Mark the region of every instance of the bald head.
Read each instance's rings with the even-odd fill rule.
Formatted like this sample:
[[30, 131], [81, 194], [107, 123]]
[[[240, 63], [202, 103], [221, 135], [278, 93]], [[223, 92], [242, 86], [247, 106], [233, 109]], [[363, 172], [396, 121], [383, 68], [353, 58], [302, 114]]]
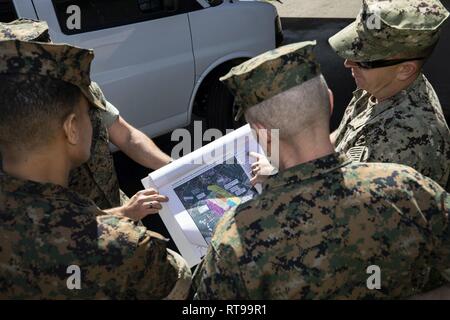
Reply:
[[330, 105], [330, 97], [327, 84], [323, 76], [319, 75], [300, 85], [296, 86], [261, 103], [248, 109], [245, 114], [247, 122], [255, 124], [259, 123], [267, 129], [279, 129], [280, 139], [287, 141], [296, 137], [301, 134], [304, 135], [320, 130], [329, 131]]

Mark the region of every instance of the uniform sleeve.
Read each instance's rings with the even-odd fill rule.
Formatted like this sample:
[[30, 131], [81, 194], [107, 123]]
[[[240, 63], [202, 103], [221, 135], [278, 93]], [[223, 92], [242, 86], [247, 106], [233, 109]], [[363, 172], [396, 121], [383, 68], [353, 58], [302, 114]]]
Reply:
[[248, 299], [247, 291], [239, 271], [238, 262], [235, 254], [233, 254], [233, 249], [225, 244], [222, 244], [219, 250], [215, 250], [214, 246], [210, 246], [207, 254], [196, 270], [194, 281], [196, 284], [196, 292], [194, 298], [196, 300], [217, 300]]
[[433, 249], [431, 253], [431, 257], [430, 262], [433, 269], [438, 271], [450, 283], [450, 195], [440, 186], [436, 182], [429, 178], [424, 176], [417, 172], [409, 169], [411, 178], [405, 181], [408, 186], [413, 190], [413, 197], [416, 203], [420, 206], [420, 210], [428, 222]]
[[176, 253], [166, 248], [167, 241], [160, 235], [135, 224], [129, 219], [112, 216], [102, 216], [96, 218], [100, 221], [99, 228], [99, 239], [101, 247], [115, 260], [121, 260], [115, 271], [117, 280], [121, 281], [120, 298], [127, 299], [184, 299], [188, 298], [191, 282], [191, 272], [184, 259]]
[[[193, 299], [200, 300], [245, 299], [249, 298], [241, 272], [242, 265], [240, 259], [244, 250], [234, 217], [234, 212], [230, 212], [223, 216], [217, 225], [210, 245], [207, 253], [202, 262], [198, 267], [195, 273], [194, 281], [196, 293]], [[240, 211], [238, 206], [236, 211]]]
[[101, 115], [102, 121], [105, 125], [107, 129], [110, 128], [113, 123], [118, 119], [119, 115], [119, 110], [111, 103], [106, 99], [103, 92], [99, 86], [97, 82], [92, 82], [92, 85], [95, 89], [101, 100], [105, 102], [105, 110], [102, 110]]
[[118, 118], [120, 114], [119, 110], [112, 104], [108, 101], [106, 101], [106, 110], [100, 114], [102, 114], [102, 119], [106, 127], [106, 128], [110, 128], [112, 125]]

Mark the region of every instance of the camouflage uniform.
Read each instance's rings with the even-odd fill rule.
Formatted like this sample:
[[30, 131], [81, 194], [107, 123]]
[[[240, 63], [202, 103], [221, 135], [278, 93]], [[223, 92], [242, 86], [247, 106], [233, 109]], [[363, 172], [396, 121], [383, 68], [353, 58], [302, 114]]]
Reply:
[[[421, 292], [426, 282], [430, 268], [435, 268], [445, 274], [445, 269], [450, 267], [450, 227], [448, 219], [450, 212], [450, 197], [439, 185], [408, 167], [392, 164], [364, 163], [352, 163], [344, 154], [334, 154], [289, 169], [269, 178], [264, 187], [264, 191], [259, 197], [237, 208], [236, 212], [226, 215], [218, 224], [208, 253], [197, 272], [196, 279], [199, 283], [196, 299], [333, 299], [402, 298]], [[365, 271], [371, 264], [381, 267], [381, 290], [369, 290], [365, 284], [369, 276]]]
[[48, 26], [46, 22], [29, 19], [19, 19], [9, 23], [0, 23], [0, 40], [14, 40], [31, 41], [46, 42], [50, 42], [50, 38], [49, 33]]
[[[130, 219], [103, 214], [91, 200], [58, 185], [21, 180], [1, 172], [0, 177], [0, 298], [31, 299], [95, 298], [100, 299], [158, 299], [162, 298], [177, 299], [186, 298], [189, 291], [191, 274], [186, 262], [177, 254], [166, 249], [166, 240], [142, 226], [136, 226]], [[62, 80], [78, 87], [91, 104], [92, 109], [105, 110], [105, 101], [98, 88], [90, 79], [90, 65], [94, 56], [92, 51], [67, 45], [8, 40], [0, 42], [0, 74], [37, 75]], [[70, 276], [66, 269], [73, 264], [81, 268], [81, 289], [69, 290], [67, 284]]]
[[[0, 299], [186, 299], [190, 286], [190, 271], [185, 262], [178, 254], [166, 249], [167, 240], [158, 234], [136, 225], [130, 219], [104, 215], [91, 200], [61, 186], [20, 180], [7, 175], [0, 175]], [[67, 281], [71, 274], [67, 274], [67, 268], [72, 265], [80, 266], [81, 274], [81, 290], [68, 290]]]
[[[334, 153], [281, 171], [264, 182], [262, 194], [223, 217], [217, 226], [208, 253], [195, 273], [196, 299], [334, 299], [399, 298], [411, 296], [422, 291], [428, 283], [430, 270], [437, 270], [450, 281], [450, 196], [438, 184], [409, 167], [395, 164], [367, 163], [353, 163], [344, 153]], [[222, 79], [237, 96], [243, 97], [240, 105], [255, 108], [255, 95], [259, 102], [269, 99], [320, 74], [310, 50], [314, 43], [308, 42], [281, 49], [284, 53], [280, 56], [268, 52], [259, 57], [259, 63], [246, 62]], [[369, 290], [367, 268], [373, 264], [381, 268], [381, 290]], [[264, 73], [276, 80], [271, 83], [265, 82]], [[297, 70], [297, 77], [291, 77], [292, 70]], [[271, 67], [280, 63], [275, 72]]]
[[380, 103], [371, 103], [371, 94], [361, 89], [355, 90], [353, 99], [347, 108], [339, 127], [336, 132], [336, 150], [352, 155], [354, 159], [360, 161], [401, 163], [412, 167], [424, 175], [430, 177], [444, 187], [448, 183], [450, 172], [450, 131], [447, 125], [438, 99], [431, 85], [427, 80], [424, 75], [420, 75], [410, 87], [394, 96]]
[[[112, 156], [109, 149], [109, 137], [103, 114], [109, 111], [95, 109], [91, 109], [90, 114], [93, 130], [91, 152], [91, 157], [85, 164], [71, 171], [69, 181], [69, 188], [94, 201], [100, 209], [107, 209], [117, 207], [125, 203], [128, 199], [126, 195], [120, 190]], [[99, 94], [104, 95], [95, 83], [94, 85], [99, 89]], [[107, 108], [107, 102], [105, 99], [105, 108]]]
[[[98, 85], [94, 82], [92, 82], [93, 89], [100, 98], [104, 106], [104, 110], [92, 109], [90, 115], [93, 128], [93, 136], [91, 154], [89, 161], [71, 172], [69, 182], [69, 187], [74, 191], [89, 198], [95, 202], [99, 208], [106, 209], [117, 207], [126, 202], [128, 198], [119, 188], [119, 184], [115, 169], [113, 160], [109, 148], [109, 141], [108, 128], [118, 116], [119, 112], [112, 104], [107, 101]], [[20, 19], [9, 23], [0, 23], [0, 41], [9, 40], [17, 40], [47, 42], [51, 42], [47, 23], [44, 21], [37, 21], [29, 19]]]
[[[336, 133], [336, 150], [345, 152], [357, 161], [400, 163], [411, 166], [423, 174], [432, 178], [445, 188], [449, 181], [450, 171], [450, 132], [437, 96], [433, 88], [424, 75], [420, 73], [415, 82], [408, 88], [379, 104], [370, 93], [361, 89], [356, 90], [352, 100]], [[356, 21], [334, 36], [329, 39], [330, 45], [342, 58], [354, 61], [370, 61], [400, 58], [424, 58], [420, 55], [437, 44], [439, 38], [440, 28], [450, 14], [437, 0], [380, 1], [366, 0], [363, 4], [363, 8]]]

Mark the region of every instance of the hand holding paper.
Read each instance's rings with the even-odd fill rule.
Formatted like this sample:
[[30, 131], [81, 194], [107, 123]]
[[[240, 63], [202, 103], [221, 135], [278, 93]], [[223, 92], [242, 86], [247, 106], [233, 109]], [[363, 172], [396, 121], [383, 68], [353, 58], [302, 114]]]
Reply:
[[263, 152], [255, 140], [249, 126], [247, 125], [191, 153], [152, 173], [146, 178], [141, 181], [146, 188], [155, 188], [170, 198], [170, 202], [164, 203], [159, 213], [170, 234], [181, 254], [191, 267], [199, 263], [206, 252], [217, 224], [222, 216], [232, 212], [241, 204], [252, 199], [261, 191], [259, 186], [252, 186], [250, 182], [251, 174], [251, 164], [249, 152]]

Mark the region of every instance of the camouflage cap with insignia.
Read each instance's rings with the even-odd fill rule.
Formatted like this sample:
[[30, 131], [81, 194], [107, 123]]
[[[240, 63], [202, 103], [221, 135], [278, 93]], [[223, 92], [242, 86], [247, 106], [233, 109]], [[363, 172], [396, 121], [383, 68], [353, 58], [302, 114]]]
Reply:
[[90, 69], [94, 54], [92, 50], [84, 49], [65, 44], [56, 44], [15, 40], [7, 40], [5, 41], [0, 41], [0, 74], [20, 74], [24, 75], [31, 74], [49, 77], [67, 82], [79, 87], [82, 92], [92, 105], [101, 109], [105, 109], [106, 101], [101, 91], [95, 83], [90, 80]]
[[231, 69], [228, 74], [220, 78], [220, 81], [224, 82], [235, 97], [235, 104], [239, 109], [235, 119], [237, 121], [244, 114], [247, 109], [305, 82], [321, 74], [319, 65], [316, 61], [313, 49], [316, 45], [316, 41], [306, 41], [304, 42], [290, 44], [262, 54], [239, 65]]
[[47, 23], [44, 21], [40, 21], [29, 19], [19, 19], [9, 23], [0, 23], [0, 41], [5, 40], [15, 40], [30, 41], [49, 42], [50, 39], [48, 27]]
[[416, 56], [435, 46], [439, 38], [440, 28], [449, 15], [449, 13], [439, 0], [397, 0], [393, 1], [379, 0], [363, 0], [363, 6], [361, 11], [354, 22], [330, 38], [329, 42], [334, 51], [343, 58], [358, 62], [363, 61], [373, 61], [399, 57], [406, 58], [425, 58]]

